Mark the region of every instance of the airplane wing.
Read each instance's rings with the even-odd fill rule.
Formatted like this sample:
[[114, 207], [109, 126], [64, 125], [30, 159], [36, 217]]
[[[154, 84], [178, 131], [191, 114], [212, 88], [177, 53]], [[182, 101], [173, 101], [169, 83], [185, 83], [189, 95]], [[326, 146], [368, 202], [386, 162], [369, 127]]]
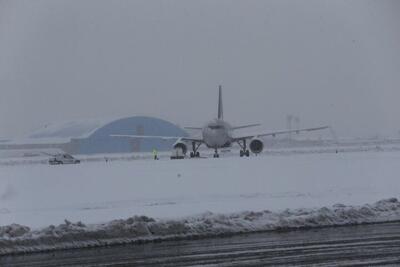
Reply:
[[244, 125], [232, 127], [233, 131], [234, 130], [240, 129], [254, 127], [262, 125], [260, 124], [250, 124], [248, 125]]
[[251, 135], [245, 136], [236, 137], [235, 136], [234, 141], [239, 141], [256, 137], [260, 137], [271, 136], [276, 137], [274, 136], [279, 135], [291, 133], [295, 133], [297, 134], [301, 132], [305, 132], [316, 131], [326, 129], [331, 127], [327, 126], [322, 126], [324, 127], [309, 128], [293, 130], [278, 131], [274, 132], [264, 133]]
[[176, 140], [180, 139], [182, 141], [195, 142], [199, 143], [203, 143], [204, 142], [203, 139], [199, 138], [184, 137], [172, 136], [155, 136], [137, 135], [121, 135], [115, 134], [113, 135], [109, 135], [112, 137], [121, 137], [139, 139], [153, 139], [172, 140]]
[[184, 129], [193, 130], [201, 130], [204, 128], [200, 127], [185, 127], [187, 126], [183, 127]]

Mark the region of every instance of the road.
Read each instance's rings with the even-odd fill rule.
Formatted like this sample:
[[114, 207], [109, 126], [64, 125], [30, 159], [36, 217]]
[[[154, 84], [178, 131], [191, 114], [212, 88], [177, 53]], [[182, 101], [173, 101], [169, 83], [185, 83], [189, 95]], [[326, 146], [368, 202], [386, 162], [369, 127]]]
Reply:
[[114, 266], [191, 266], [195, 265], [208, 266], [250, 266], [285, 265], [308, 266], [312, 264], [316, 266], [332, 266], [339, 265], [343, 266], [384, 265], [400, 265], [400, 222], [393, 223], [303, 230], [284, 232], [273, 232], [238, 235], [229, 237], [182, 241], [171, 241], [138, 245], [130, 245], [100, 248], [84, 249], [2, 257], [0, 261], [0, 266]]

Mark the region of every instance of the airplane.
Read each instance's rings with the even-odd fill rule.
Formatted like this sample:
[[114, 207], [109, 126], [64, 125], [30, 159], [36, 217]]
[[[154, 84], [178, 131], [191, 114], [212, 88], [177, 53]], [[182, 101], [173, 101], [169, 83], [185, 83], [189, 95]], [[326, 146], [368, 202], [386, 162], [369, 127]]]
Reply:
[[214, 150], [214, 158], [219, 158], [218, 149], [227, 148], [231, 147], [236, 142], [240, 147], [240, 157], [250, 157], [250, 151], [255, 154], [258, 154], [262, 152], [264, 148], [264, 144], [261, 137], [270, 136], [276, 137], [275, 136], [284, 134], [305, 132], [321, 130], [329, 128], [329, 126], [301, 129], [280, 131], [257, 134], [240, 136], [235, 136], [233, 131], [240, 129], [258, 126], [261, 124], [251, 124], [239, 126], [232, 126], [227, 122], [223, 118], [222, 85], [219, 86], [218, 107], [218, 111], [217, 118], [207, 123], [202, 127], [183, 127], [186, 129], [201, 131], [201, 137], [197, 138], [196, 137], [162, 136], [127, 135], [122, 135], [114, 134], [110, 136], [115, 137], [142, 138], [148, 138], [170, 140], [177, 140], [173, 145], [173, 149], [181, 149], [184, 155], [186, 155], [188, 150], [188, 143], [191, 144], [190, 158], [196, 158], [200, 157], [199, 146], [204, 145]]

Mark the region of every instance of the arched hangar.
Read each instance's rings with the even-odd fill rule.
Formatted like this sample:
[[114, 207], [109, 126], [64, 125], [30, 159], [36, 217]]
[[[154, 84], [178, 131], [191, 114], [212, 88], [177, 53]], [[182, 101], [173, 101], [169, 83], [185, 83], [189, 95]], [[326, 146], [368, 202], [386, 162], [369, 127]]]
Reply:
[[109, 136], [114, 134], [127, 135], [143, 135], [166, 136], [188, 136], [187, 132], [171, 122], [159, 118], [144, 116], [133, 116], [125, 118], [108, 120], [81, 120], [59, 123], [50, 124], [31, 133], [28, 137], [13, 140], [9, 140], [0, 144], [0, 149], [24, 149], [59, 148], [71, 154], [87, 154], [110, 153], [145, 152], [155, 149], [162, 151], [165, 150], [170, 150], [175, 140], [149, 139], [140, 139], [117, 137]]
[[72, 139], [71, 144], [77, 148], [76, 154], [112, 153], [137, 152], [150, 151], [154, 149], [161, 150], [170, 150], [174, 141], [157, 139], [140, 139], [116, 137], [112, 137], [113, 134], [130, 135], [178, 136], [187, 136], [186, 132], [176, 125], [168, 121], [152, 117], [137, 116], [116, 120], [108, 123], [97, 129], [86, 138], [78, 139]]

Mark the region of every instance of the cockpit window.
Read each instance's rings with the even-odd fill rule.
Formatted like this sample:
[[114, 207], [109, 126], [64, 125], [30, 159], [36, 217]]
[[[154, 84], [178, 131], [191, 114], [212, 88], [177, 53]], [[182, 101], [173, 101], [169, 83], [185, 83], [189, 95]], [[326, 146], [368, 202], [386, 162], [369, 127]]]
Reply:
[[219, 125], [210, 125], [209, 128], [214, 130], [219, 129], [223, 129], [223, 126]]

